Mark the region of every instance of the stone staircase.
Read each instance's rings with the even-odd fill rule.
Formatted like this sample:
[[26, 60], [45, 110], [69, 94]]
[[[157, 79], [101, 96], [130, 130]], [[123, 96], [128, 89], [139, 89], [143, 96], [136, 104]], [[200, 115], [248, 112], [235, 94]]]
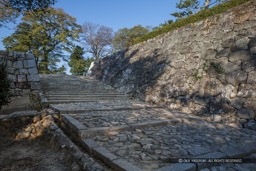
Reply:
[[[59, 125], [70, 138], [79, 144], [83, 150], [98, 161], [102, 162], [112, 170], [142, 171], [147, 170], [157, 171], [174, 170], [186, 171], [221, 170], [245, 170], [254, 171], [256, 167], [255, 161], [256, 155], [256, 132], [248, 129], [232, 126], [210, 121], [195, 115], [166, 109], [134, 99], [113, 89], [111, 87], [89, 77], [78, 77], [62, 75], [40, 75], [43, 90], [50, 104], [50, 108], [58, 114]], [[220, 162], [214, 163], [211, 161], [213, 158], [219, 160], [237, 158], [253, 161], [252, 163], [224, 163]], [[178, 160], [189, 158], [195, 161], [188, 163]], [[204, 159], [210, 162], [197, 162], [197, 159]]]
[[42, 88], [46, 97], [48, 100], [49, 104], [71, 103], [88, 102], [96, 102], [100, 100], [126, 100], [130, 98], [127, 95], [120, 93], [113, 89], [109, 86], [105, 85], [102, 83], [89, 77], [84, 77], [80, 76], [80, 77], [61, 75], [49, 75], [44, 74], [40, 75], [41, 80]]

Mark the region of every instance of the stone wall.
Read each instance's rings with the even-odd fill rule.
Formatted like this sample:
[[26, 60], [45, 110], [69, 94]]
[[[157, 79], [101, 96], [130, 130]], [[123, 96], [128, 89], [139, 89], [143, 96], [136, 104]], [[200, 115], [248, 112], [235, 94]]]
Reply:
[[32, 91], [41, 89], [40, 79], [36, 65], [34, 56], [32, 54], [20, 52], [12, 52], [0, 51], [0, 58], [3, 59], [6, 64], [8, 77], [11, 82], [11, 91], [14, 96], [18, 96], [27, 95], [31, 93]]
[[111, 85], [121, 91], [154, 103], [168, 107], [168, 108], [181, 110], [185, 112], [208, 116], [217, 121], [226, 121], [244, 123], [248, 121], [252, 122], [255, 117], [256, 109], [256, 1], [254, 0], [229, 10], [224, 13], [217, 15], [196, 23], [185, 26], [142, 43], [136, 45], [107, 57], [103, 58], [96, 62], [91, 70], [91, 75]]

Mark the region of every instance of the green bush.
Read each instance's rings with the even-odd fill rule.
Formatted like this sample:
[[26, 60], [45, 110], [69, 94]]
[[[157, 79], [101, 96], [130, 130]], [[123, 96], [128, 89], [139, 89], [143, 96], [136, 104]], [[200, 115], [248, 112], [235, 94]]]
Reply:
[[2, 106], [7, 104], [9, 102], [11, 94], [10, 91], [10, 82], [7, 77], [7, 74], [5, 62], [2, 60], [0, 60], [0, 110]]
[[222, 13], [229, 9], [244, 3], [252, 0], [230, 0], [230, 1], [208, 9], [202, 10], [195, 14], [183, 19], [181, 19], [173, 23], [157, 29], [136, 39], [135, 38], [134, 44], [136, 44], [147, 40], [155, 37], [161, 34], [166, 33], [181, 27], [207, 18], [214, 15]]

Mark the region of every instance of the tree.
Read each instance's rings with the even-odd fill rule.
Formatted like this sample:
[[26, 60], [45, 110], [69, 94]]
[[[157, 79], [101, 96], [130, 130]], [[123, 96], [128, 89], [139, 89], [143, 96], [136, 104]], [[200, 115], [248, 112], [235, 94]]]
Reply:
[[86, 63], [83, 56], [84, 54], [84, 49], [82, 47], [78, 46], [76, 46], [73, 50], [72, 54], [71, 54], [69, 63], [68, 63], [71, 68], [70, 71], [72, 74], [73, 75], [82, 75], [85, 71]]
[[95, 24], [88, 22], [84, 22], [86, 23], [82, 26], [83, 38], [86, 52], [91, 53], [93, 57], [97, 60], [102, 57], [106, 56], [110, 54], [112, 49], [111, 47], [113, 39], [113, 29], [112, 29], [108, 27], [96, 24]]
[[119, 29], [115, 35], [114, 38], [113, 42], [113, 46], [114, 50], [121, 50], [126, 48], [134, 44], [134, 40], [139, 37], [140, 37], [145, 34], [149, 32], [149, 29], [141, 26], [142, 25], [137, 25], [132, 28], [128, 29], [128, 28]]
[[15, 20], [19, 15], [18, 11], [17, 11], [10, 7], [10, 4], [5, 0], [0, 0], [0, 28], [4, 26], [7, 23], [11, 22], [15, 22]]
[[41, 9], [45, 9], [56, 2], [56, 0], [0, 0], [0, 27], [2, 27], [7, 23], [11, 22], [15, 22], [15, 19], [22, 13], [29, 11], [33, 11]]
[[15, 9], [21, 12], [22, 11], [32, 11], [44, 9], [48, 8], [49, 6], [54, 4], [57, 0], [7, 0], [9, 3], [11, 8]]
[[76, 19], [70, 16], [61, 9], [49, 8], [45, 10], [38, 10], [35, 12], [29, 12], [21, 19], [25, 22], [20, 23], [17, 27], [15, 33], [8, 37], [3, 40], [3, 44], [7, 50], [12, 51], [28, 52], [34, 54], [39, 72], [50, 73], [56, 70], [56, 62], [59, 62], [61, 57], [63, 57], [62, 50], [70, 52], [73, 45], [72, 41], [78, 40], [81, 30], [80, 26], [75, 23]]
[[172, 13], [171, 15], [179, 19], [187, 17], [195, 13], [197, 9], [199, 9], [200, 2], [197, 0], [180, 0], [180, 2], [178, 3], [176, 3], [176, 9], [177, 7], [179, 9], [184, 11], [178, 12]]

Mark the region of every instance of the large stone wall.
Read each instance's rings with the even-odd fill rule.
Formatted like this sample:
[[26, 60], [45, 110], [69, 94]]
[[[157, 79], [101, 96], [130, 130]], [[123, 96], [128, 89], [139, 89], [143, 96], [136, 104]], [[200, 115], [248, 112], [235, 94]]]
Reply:
[[11, 82], [11, 91], [14, 96], [18, 96], [27, 95], [31, 93], [33, 91], [42, 89], [41, 88], [40, 79], [36, 65], [34, 56], [32, 54], [20, 52], [12, 52], [0, 51], [0, 57], [6, 64], [8, 77]]
[[123, 92], [139, 97], [147, 101], [168, 107], [172, 109], [178, 109], [186, 112], [209, 116], [216, 121], [224, 120], [226, 121], [244, 123], [248, 121], [252, 122], [255, 118], [256, 108], [256, 1], [254, 0], [231, 9], [222, 14], [211, 17], [202, 21], [191, 24], [136, 45], [110, 56], [106, 57], [95, 63], [90, 72], [92, 76], [109, 84]]

